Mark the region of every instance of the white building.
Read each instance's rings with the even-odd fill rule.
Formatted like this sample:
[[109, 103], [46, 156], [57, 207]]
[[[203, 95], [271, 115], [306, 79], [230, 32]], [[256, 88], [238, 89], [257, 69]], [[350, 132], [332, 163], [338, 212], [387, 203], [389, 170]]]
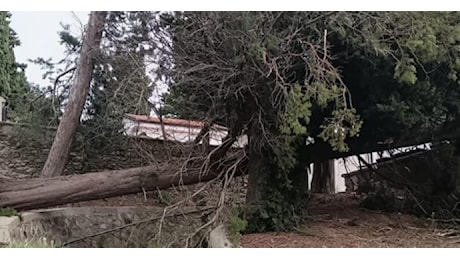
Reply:
[[[160, 118], [151, 116], [142, 115], [126, 114], [123, 120], [125, 134], [129, 136], [146, 136], [155, 139], [172, 141], [184, 143], [193, 141], [198, 135], [205, 124], [203, 121], [198, 121], [170, 118], [163, 118], [160, 122]], [[225, 127], [220, 125], [214, 124], [211, 128], [209, 135], [209, 144], [212, 146], [217, 146], [221, 144], [223, 139], [227, 136], [229, 130]], [[242, 148], [247, 142], [247, 136], [242, 136], [233, 146]], [[164, 126], [164, 134], [162, 128]]]

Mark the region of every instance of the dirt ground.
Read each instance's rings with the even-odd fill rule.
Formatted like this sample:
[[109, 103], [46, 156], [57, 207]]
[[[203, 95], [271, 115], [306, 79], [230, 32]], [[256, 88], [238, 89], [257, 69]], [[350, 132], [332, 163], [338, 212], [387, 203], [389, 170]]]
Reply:
[[352, 247], [357, 248], [369, 247], [373, 248], [400, 247], [408, 248], [456, 247], [460, 247], [460, 233], [449, 230], [438, 228], [436, 224], [429, 220], [418, 218], [414, 216], [395, 213], [385, 213], [363, 209], [358, 206], [361, 198], [356, 195], [342, 193], [333, 195], [316, 195], [310, 206], [310, 213], [304, 224], [294, 232], [284, 233], [249, 234], [242, 237], [242, 247], [255, 248], [319, 248], [323, 247], [342, 248]]

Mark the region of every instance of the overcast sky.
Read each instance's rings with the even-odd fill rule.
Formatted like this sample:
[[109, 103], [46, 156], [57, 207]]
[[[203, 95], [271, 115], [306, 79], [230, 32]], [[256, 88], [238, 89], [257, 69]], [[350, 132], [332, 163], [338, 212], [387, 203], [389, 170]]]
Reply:
[[57, 11], [53, 12], [12, 12], [11, 22], [10, 26], [16, 31], [21, 42], [21, 46], [15, 48], [16, 62], [25, 63], [28, 65], [26, 71], [27, 81], [39, 84], [46, 87], [50, 82], [42, 79], [42, 72], [39, 67], [27, 61], [29, 59], [33, 59], [40, 57], [47, 59], [51, 57], [54, 61], [58, 61], [64, 57], [64, 47], [59, 44], [59, 39], [58, 32], [62, 27], [59, 23], [70, 24], [73, 32], [81, 33], [81, 27], [80, 22], [86, 25], [88, 18], [88, 12], [68, 12]]

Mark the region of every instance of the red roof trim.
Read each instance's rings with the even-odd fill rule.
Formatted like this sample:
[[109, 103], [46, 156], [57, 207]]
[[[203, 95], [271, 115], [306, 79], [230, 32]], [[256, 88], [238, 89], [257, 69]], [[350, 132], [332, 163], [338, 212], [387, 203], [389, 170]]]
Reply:
[[[181, 126], [186, 127], [201, 128], [204, 126], [205, 122], [201, 121], [197, 121], [181, 119], [171, 118], [162, 118], [163, 123], [166, 125], [170, 125]], [[160, 120], [158, 117], [154, 117], [143, 115], [125, 114], [125, 117], [136, 121], [143, 122], [160, 124]], [[214, 123], [213, 128], [226, 131], [229, 130], [225, 127], [220, 125], [215, 124]]]

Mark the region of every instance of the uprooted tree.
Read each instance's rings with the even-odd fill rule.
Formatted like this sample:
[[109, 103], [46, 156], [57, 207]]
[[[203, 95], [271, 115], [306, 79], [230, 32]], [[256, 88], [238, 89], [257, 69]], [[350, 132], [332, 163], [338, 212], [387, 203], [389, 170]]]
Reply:
[[[313, 162], [321, 162], [348, 154], [356, 154], [431, 141], [435, 138], [454, 140], [458, 138], [459, 89], [457, 80], [460, 61], [456, 45], [460, 40], [458, 13], [372, 12], [195, 12], [150, 15], [146, 12], [136, 15], [147, 32], [143, 37], [130, 39], [131, 43], [149, 47], [155, 57], [157, 79], [169, 84], [169, 94], [165, 95], [163, 113], [225, 125], [230, 129], [227, 145], [244, 133], [250, 139], [244, 155], [248, 163], [234, 164], [232, 169], [245, 165], [249, 178], [245, 214], [250, 223], [250, 230], [282, 230], [291, 228], [305, 208], [307, 178], [306, 167]], [[84, 183], [88, 191], [84, 196], [74, 196], [73, 201], [138, 192], [138, 184], [120, 185], [131, 178], [112, 178], [109, 185], [94, 189], [99, 184], [88, 181], [95, 176], [107, 176], [113, 173], [94, 173], [71, 178], [77, 185]], [[43, 206], [28, 192], [46, 182], [33, 180], [9, 180], [7, 184], [17, 187], [13, 196], [28, 195], [28, 208]], [[213, 178], [229, 172], [218, 167], [201, 167], [194, 180], [205, 180], [199, 177], [217, 170]], [[227, 149], [218, 148], [212, 151], [212, 160], [205, 160], [208, 166], [225, 159]], [[48, 189], [39, 189], [40, 193], [51, 194], [69, 179], [63, 177], [54, 179]], [[0, 207], [4, 198], [11, 198], [12, 191], [2, 185], [0, 189]], [[116, 172], [120, 176], [132, 174], [132, 169]], [[316, 141], [309, 145], [305, 143], [307, 137], [313, 137]], [[153, 34], [152, 41], [142, 42], [145, 37]], [[108, 191], [118, 186], [125, 187], [112, 192]], [[69, 202], [57, 199], [54, 204]], [[147, 187], [157, 188], [159, 184], [153, 184]]]
[[[249, 183], [247, 198], [247, 213], [253, 230], [268, 230], [290, 228], [303, 208], [306, 179], [305, 168], [309, 162], [321, 162], [338, 156], [344, 151], [354, 154], [386, 149], [392, 146], [416, 144], [445, 137], [434, 133], [442, 132], [455, 137], [458, 131], [445, 131], [450, 127], [455, 130], [459, 101], [458, 74], [459, 68], [458, 48], [453, 47], [460, 39], [457, 13], [369, 12], [283, 12], [201, 13], [191, 12], [163, 18], [169, 24], [172, 40], [171, 92], [165, 98], [166, 108], [181, 115], [205, 116], [207, 120], [229, 126], [233, 131], [246, 133], [250, 141], [247, 148]], [[315, 139], [315, 144], [305, 145], [307, 135]]]

